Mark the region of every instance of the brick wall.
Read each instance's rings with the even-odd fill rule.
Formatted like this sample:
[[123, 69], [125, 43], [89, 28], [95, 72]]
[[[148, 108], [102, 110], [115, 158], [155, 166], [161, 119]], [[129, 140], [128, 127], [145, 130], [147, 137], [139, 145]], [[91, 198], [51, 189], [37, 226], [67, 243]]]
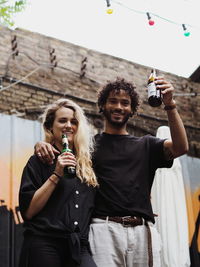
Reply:
[[[140, 100], [141, 104], [137, 116], [133, 117], [129, 124], [129, 131], [136, 135], [151, 134], [155, 134], [157, 128], [161, 125], [167, 125], [167, 121], [166, 114], [162, 108], [153, 108], [148, 105], [147, 98], [146, 82], [151, 69], [148, 67], [94, 51], [46, 36], [20, 29], [13, 31], [5, 27], [1, 27], [0, 32], [0, 77], [2, 77], [2, 81], [0, 86], [4, 88], [21, 79], [31, 72], [35, 70], [35, 72], [24, 80], [6, 90], [0, 91], [0, 112], [11, 114], [15, 113], [19, 116], [31, 119], [38, 119], [45, 105], [58, 98], [65, 96], [74, 100], [84, 108], [92, 125], [97, 131], [102, 129], [101, 118], [95, 103], [98, 89], [102, 87], [107, 81], [116, 79], [116, 77], [123, 77], [130, 81], [134, 82], [140, 94]], [[175, 96], [177, 105], [187, 131], [190, 144], [190, 155], [200, 157], [200, 101], [199, 96]], [[177, 94], [183, 94], [200, 93], [200, 84], [192, 82], [188, 79], [174, 75], [169, 73], [158, 71], [173, 83]], [[17, 51], [10, 48], [17, 44], [18, 56], [10, 54]], [[57, 57], [53, 60], [54, 55]], [[52, 63], [50, 60], [51, 55]]]

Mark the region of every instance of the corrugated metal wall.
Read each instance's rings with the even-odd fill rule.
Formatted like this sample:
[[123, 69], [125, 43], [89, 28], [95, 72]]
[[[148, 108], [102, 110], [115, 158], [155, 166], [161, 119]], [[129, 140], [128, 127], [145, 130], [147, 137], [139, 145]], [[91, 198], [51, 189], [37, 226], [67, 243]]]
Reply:
[[1, 142], [0, 155], [0, 267], [16, 267], [19, 255], [19, 252], [22, 239], [22, 220], [18, 210], [18, 192], [22, 171], [29, 157], [33, 152], [33, 147], [36, 142], [37, 141], [42, 139], [42, 135], [41, 124], [36, 121], [31, 121], [8, 115], [0, 114], [0, 138]]

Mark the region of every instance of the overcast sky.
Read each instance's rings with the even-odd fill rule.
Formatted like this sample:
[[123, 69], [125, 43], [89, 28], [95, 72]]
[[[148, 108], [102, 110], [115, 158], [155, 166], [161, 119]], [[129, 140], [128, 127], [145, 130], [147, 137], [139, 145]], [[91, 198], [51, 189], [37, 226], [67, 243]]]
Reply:
[[[28, 0], [29, 4], [25, 11], [17, 15], [15, 19], [15, 27], [23, 28], [85, 47], [91, 49], [122, 58], [147, 66], [152, 67], [178, 75], [185, 77], [189, 77], [197, 68], [200, 64], [200, 55], [199, 51], [200, 43], [200, 18], [199, 14], [200, 6], [200, 0], [110, 0], [113, 10], [113, 14], [109, 15], [106, 12], [106, 0]], [[156, 22], [154, 26], [149, 26], [146, 11], [160, 16], [161, 18], [151, 15], [152, 19]], [[181, 24], [185, 23], [187, 28], [191, 33], [189, 37], [185, 37]], [[173, 24], [167, 21], [173, 21]]]

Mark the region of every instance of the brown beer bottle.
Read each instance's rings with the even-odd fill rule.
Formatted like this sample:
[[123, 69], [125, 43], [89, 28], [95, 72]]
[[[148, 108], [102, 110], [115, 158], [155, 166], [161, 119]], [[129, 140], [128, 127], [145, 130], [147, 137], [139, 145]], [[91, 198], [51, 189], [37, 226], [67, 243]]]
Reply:
[[161, 94], [160, 89], [157, 89], [156, 86], [155, 82], [154, 82], [156, 75], [155, 69], [152, 69], [151, 73], [149, 77], [147, 85], [148, 93], [148, 101], [149, 105], [153, 107], [157, 107], [161, 105], [162, 103]]

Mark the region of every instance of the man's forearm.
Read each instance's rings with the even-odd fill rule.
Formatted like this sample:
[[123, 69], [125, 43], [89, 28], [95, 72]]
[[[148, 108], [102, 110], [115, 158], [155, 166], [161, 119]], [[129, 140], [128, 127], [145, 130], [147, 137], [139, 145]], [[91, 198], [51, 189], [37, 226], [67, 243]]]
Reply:
[[170, 130], [171, 134], [172, 142], [172, 151], [174, 156], [176, 157], [180, 156], [184, 154], [188, 151], [188, 142], [186, 132], [181, 118], [176, 108], [166, 111], [167, 113]]

